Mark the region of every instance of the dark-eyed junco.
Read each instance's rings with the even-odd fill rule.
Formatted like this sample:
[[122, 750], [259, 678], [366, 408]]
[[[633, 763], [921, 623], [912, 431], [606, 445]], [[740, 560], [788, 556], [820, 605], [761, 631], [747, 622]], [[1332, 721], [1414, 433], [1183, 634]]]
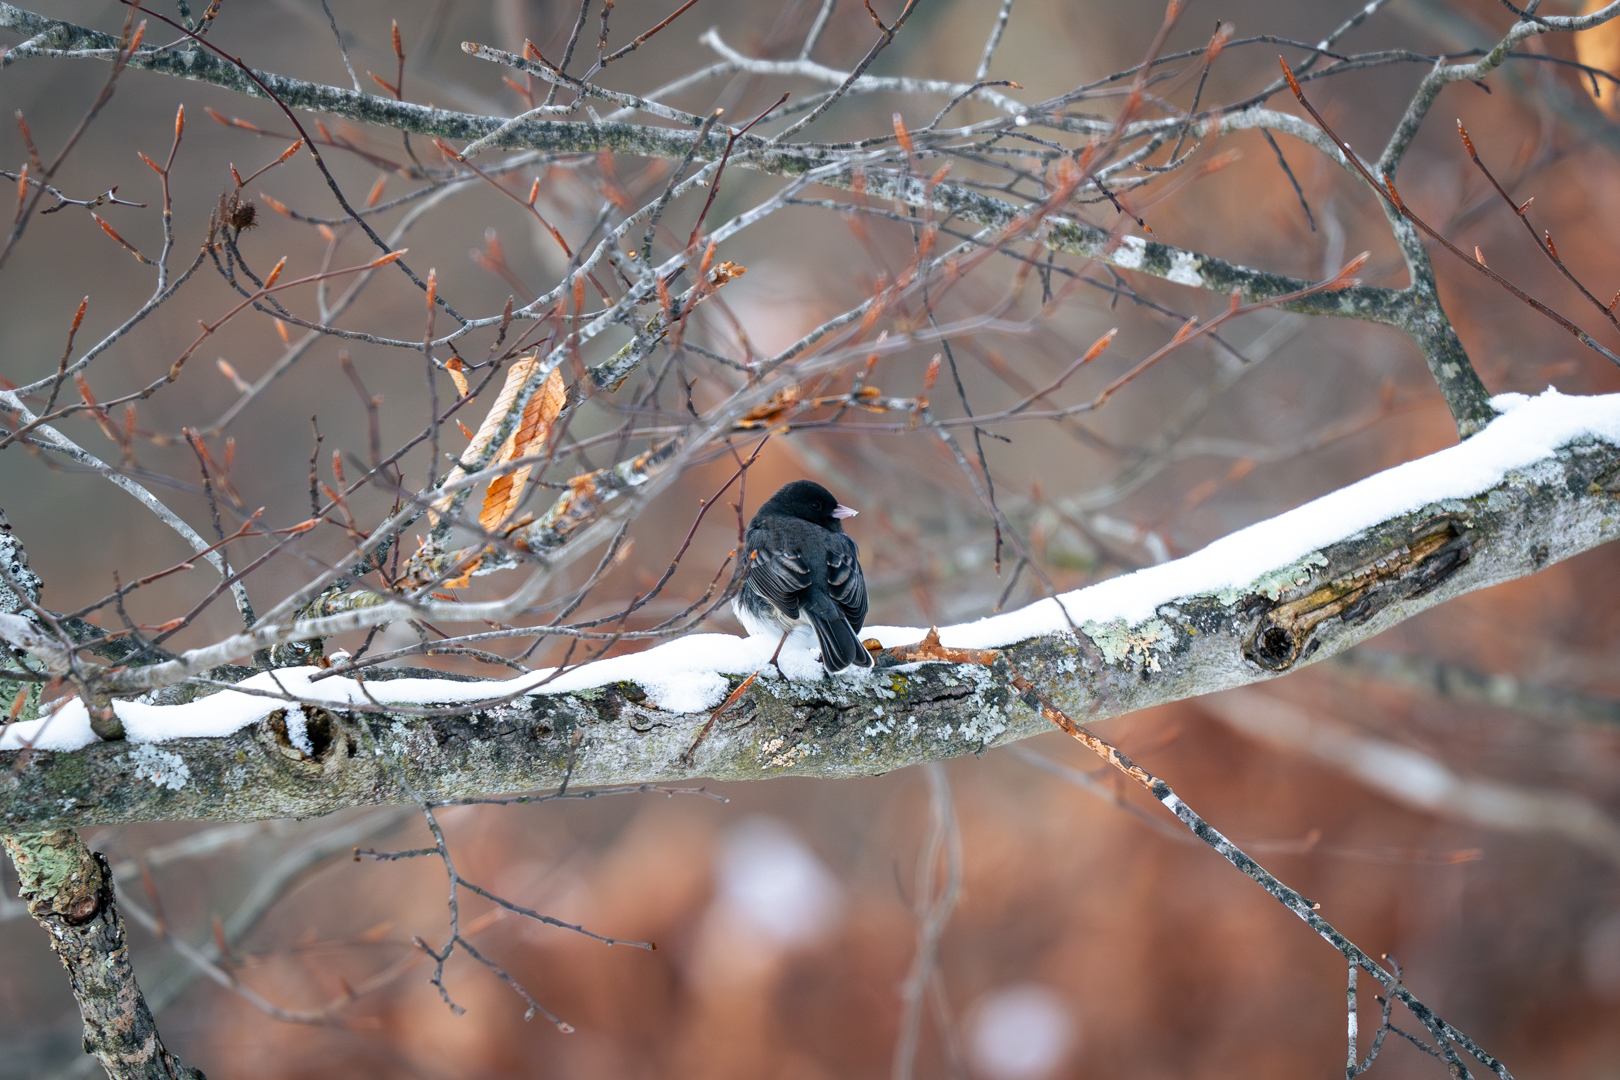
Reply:
[[835, 672], [851, 666], [872, 667], [873, 659], [858, 637], [869, 605], [856, 542], [844, 533], [840, 521], [858, 512], [840, 504], [823, 486], [805, 479], [786, 484], [763, 504], [751, 521], [746, 534], [747, 575], [738, 596], [733, 601], [733, 611], [751, 635], [782, 635], [771, 661], [774, 665], [788, 634], [796, 625], [809, 625], [816, 633], [826, 671]]

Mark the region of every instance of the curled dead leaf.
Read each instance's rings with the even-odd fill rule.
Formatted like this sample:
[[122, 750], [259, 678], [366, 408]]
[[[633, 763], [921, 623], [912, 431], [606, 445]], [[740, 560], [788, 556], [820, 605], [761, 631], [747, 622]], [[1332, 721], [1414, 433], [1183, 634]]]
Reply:
[[594, 518], [598, 505], [598, 493], [595, 480], [596, 473], [587, 473], [568, 480], [569, 491], [557, 500], [548, 515], [550, 529], [557, 537], [566, 537]]
[[452, 357], [446, 363], [446, 368], [457, 389], [459, 396], [464, 398], [468, 396], [470, 392], [469, 382], [464, 372], [464, 362], [458, 357]]
[[[554, 369], [526, 406], [517, 429], [508, 439], [492, 464], [498, 466], [514, 459], [534, 456], [542, 452], [554, 422], [566, 403], [566, 392], [560, 371]], [[495, 531], [518, 508], [531, 467], [525, 466], [513, 472], [499, 477], [490, 482], [479, 517], [480, 525], [488, 531]]]
[[753, 428], [770, 426], [782, 418], [787, 413], [795, 410], [800, 401], [801, 389], [797, 384], [790, 384], [777, 392], [766, 402], [745, 413], [735, 424], [740, 428]]
[[[460, 574], [454, 578], [444, 582], [443, 587], [451, 589], [468, 587], [473, 572], [481, 565], [484, 555], [484, 551], [480, 551], [462, 565]], [[465, 552], [461, 556], [465, 558]], [[455, 597], [448, 597], [449, 600]]]
[[733, 279], [741, 276], [747, 272], [747, 268], [730, 261], [724, 261], [713, 268], [709, 275], [709, 280], [714, 286], [718, 287]]

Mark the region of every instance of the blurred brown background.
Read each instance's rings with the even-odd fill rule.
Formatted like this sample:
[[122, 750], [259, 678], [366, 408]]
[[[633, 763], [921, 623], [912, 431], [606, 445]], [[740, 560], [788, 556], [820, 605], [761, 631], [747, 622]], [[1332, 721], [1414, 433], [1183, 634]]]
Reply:
[[[288, 894], [232, 948], [240, 981], [288, 1010], [336, 1006], [321, 1024], [287, 1024], [203, 978], [171, 994], [187, 964], [141, 929], [130, 930], [136, 964], [171, 1048], [215, 1077], [876, 1077], [890, 1074], [916, 942], [917, 860], [932, 814], [923, 771], [860, 780], [711, 786], [730, 801], [644, 795], [541, 806], [447, 810], [443, 817], [461, 873], [518, 902], [615, 937], [656, 941], [657, 952], [611, 947], [464, 904], [475, 943], [577, 1030], [561, 1035], [482, 968], [457, 959], [446, 979], [465, 1016], [445, 1008], [409, 942], [445, 936], [445, 881], [437, 862], [358, 863], [310, 854], [339, 829], [367, 847], [417, 847], [428, 840], [419, 818], [383, 809], [212, 834], [218, 848], [188, 857], [174, 846], [206, 828], [164, 824], [88, 832], [90, 845], [135, 869], [119, 883], [182, 938], [204, 946], [272, 871], [286, 871]], [[1414, 991], [1525, 1077], [1620, 1078], [1620, 854], [1564, 826], [1485, 828], [1408, 790], [1357, 781], [1309, 740], [1323, 731], [1420, 755], [1468, 783], [1577, 796], [1620, 816], [1620, 554], [1610, 548], [1430, 612], [1367, 646], [1362, 661], [1319, 665], [1239, 698], [1181, 704], [1107, 722], [1101, 731], [1295, 888], [1369, 953], [1395, 956]], [[1056, 734], [945, 767], [960, 826], [962, 894], [938, 945], [939, 981], [921, 1029], [918, 1077], [1335, 1076], [1344, 1059], [1343, 966], [1282, 908]], [[1246, 367], [1207, 342], [1180, 352], [1085, 423], [1085, 436], [1027, 425], [986, 446], [1004, 503], [1060, 589], [1178, 554], [1374, 471], [1452, 443], [1455, 432], [1413, 346], [1391, 330], [1266, 312], [1231, 328]], [[1455, 143], [1453, 117], [1600, 295], [1616, 287], [1620, 136], [1569, 70], [1527, 63], [1446, 91], [1402, 169], [1402, 195], [1465, 249], [1474, 244], [1529, 291], [1574, 314], [1575, 304]], [[959, 621], [988, 613], [1008, 583], [993, 572], [988, 523], [953, 463], [923, 439], [802, 435], [774, 440], [749, 480], [749, 510], [781, 480], [813, 474], [855, 507], [877, 624]], [[1405, 275], [1372, 197], [1302, 144], [1279, 139], [1318, 221], [1313, 233], [1264, 140], [1254, 133], [1223, 142], [1242, 159], [1144, 210], [1161, 240], [1283, 272], [1318, 278], [1368, 248], [1367, 281], [1399, 286]], [[177, 260], [189, 261], [233, 161], [245, 174], [287, 145], [214, 123], [205, 107], [285, 132], [274, 106], [169, 78], [133, 71], [57, 180], [66, 191], [155, 202], [155, 183], [134, 152], [164, 153], [178, 103], [189, 118], [175, 174]], [[109, 484], [11, 449], [0, 468], [0, 500], [56, 607], [66, 609], [184, 557], [176, 538]], [[556, 53], [578, 8], [544, 0], [473, 4], [332, 0], [360, 78], [394, 71], [387, 24], [403, 28], [408, 99], [509, 116], [520, 101], [461, 40]], [[0, 279], [0, 374], [19, 382], [53, 371], [78, 298], [92, 296], [80, 347], [110, 329], [150, 293], [150, 279], [80, 211], [36, 218]], [[769, 353], [871, 292], [872, 256], [834, 217], [799, 209], [779, 214], [720, 253], [750, 268], [724, 297], [757, 350]], [[365, 412], [324, 341], [230, 425], [242, 501], [283, 525], [306, 515], [311, 412], [334, 447], [365, 452]], [[1439, 262], [1442, 297], [1491, 392], [1615, 393], [1620, 373], [1477, 277]], [[1164, 14], [1158, 6], [1019, 0], [991, 76], [1017, 79], [1034, 101], [1130, 65], [1141, 56]], [[1093, 390], [1164, 341], [1178, 323], [1081, 290], [1036, 332], [981, 338], [958, 350], [967, 392], [979, 412], [1018, 400], [998, 364], [1038, 386], [1112, 325], [1122, 333], [1091, 375]], [[538, 294], [566, 267], [553, 245], [497, 194], [475, 190], [415, 225], [405, 243], [463, 312], [494, 313], [514, 287], [467, 257], [497, 228], [513, 273]], [[45, 1077], [76, 1067], [79, 1022], [62, 973], [37, 928], [10, 902], [0, 912], [0, 1077]], [[704, 0], [605, 81], [644, 92], [712, 59], [696, 39], [710, 25], [750, 56], [793, 57], [820, 3]], [[316, 0], [228, 1], [212, 40], [260, 68], [346, 86], [348, 77]], [[140, 406], [142, 428], [209, 426], [237, 397], [214, 357], [255, 380], [283, 349], [270, 320], [236, 320], [201, 349], [179, 390]], [[196, 282], [91, 370], [104, 398], [148, 381], [233, 301], [207, 267]], [[1491, 43], [1512, 17], [1492, 0], [1397, 0], [1342, 44], [1451, 53]], [[968, 79], [997, 5], [980, 0], [925, 1], [874, 72]], [[0, 71], [0, 99], [52, 154], [102, 84], [102, 63], [26, 60]], [[1364, 155], [1379, 147], [1425, 67], [1414, 63], [1317, 83], [1312, 97]], [[637, 549], [600, 590], [603, 611], [660, 573], [703, 499], [731, 466], [694, 468], [641, 518]], [[1220, 18], [1249, 33], [1315, 42], [1361, 4], [1194, 1], [1166, 48], [1200, 45]], [[361, 344], [348, 347], [370, 392], [384, 395], [383, 445], [409, 438], [426, 419], [419, 362]], [[870, 96], [830, 112], [819, 139], [882, 133], [895, 109], [924, 124], [943, 102]], [[1213, 68], [1204, 103], [1238, 99], [1273, 79], [1277, 45], [1233, 49]], [[322, 248], [309, 227], [267, 213], [242, 245], [266, 267], [287, 252], [310, 268]], [[348, 323], [418, 334], [420, 294], [388, 281], [364, 294]], [[699, 591], [736, 537], [728, 520], [706, 521], [661, 618]], [[861, 6], [842, 0], [814, 56], [843, 69], [868, 49], [874, 29]], [[551, 177], [545, 207], [566, 236], [582, 235], [600, 204], [589, 178]], [[312, 215], [338, 212], [303, 158], [252, 186]], [[677, 100], [751, 116], [790, 84], [738, 77]], [[136, 595], [137, 621], [171, 618], [211, 583], [181, 575]], [[749, 206], [776, 182], [737, 170], [716, 203], [713, 222]], [[159, 242], [155, 210], [111, 207], [103, 215], [144, 252]], [[116, 32], [124, 9], [89, 0], [34, 9]], [[1378, 1074], [1435, 1076], [1442, 1066], [1391, 1037]], [[195, 482], [189, 450], [142, 444], [140, 468]], [[655, 24], [674, 4], [619, 0], [615, 42]], [[1217, 311], [1225, 300], [1140, 280], [1140, 292], [1189, 314]], [[927, 355], [878, 368], [885, 392], [917, 393]], [[286, 562], [249, 585], [264, 607], [308, 572]], [[356, 156], [328, 153], [340, 182], [358, 196], [379, 173]], [[327, 120], [332, 132], [398, 156], [398, 137]], [[235, 613], [218, 605], [181, 645], [232, 630]], [[0, 131], [0, 165], [16, 169], [26, 156], [13, 127]], [[63, 430], [115, 461], [118, 451], [86, 422]], [[208, 512], [195, 493], [164, 489], [199, 529]], [[618, 174], [637, 194], [662, 182], [624, 158]], [[1153, 439], [1202, 397], [1184, 437], [1166, 447]], [[963, 310], [997, 296], [995, 277], [972, 282]], [[1549, 35], [1533, 47], [1571, 58], [1572, 42]], [[1434, 691], [1435, 663], [1453, 674], [1452, 693]], [[1007, 604], [1041, 595], [1025, 574]], [[350, 239], [338, 265], [370, 257]]]

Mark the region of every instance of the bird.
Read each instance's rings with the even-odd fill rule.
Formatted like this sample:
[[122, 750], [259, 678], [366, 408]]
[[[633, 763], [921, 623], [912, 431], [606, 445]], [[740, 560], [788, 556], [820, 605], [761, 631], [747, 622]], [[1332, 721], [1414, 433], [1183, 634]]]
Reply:
[[824, 486], [809, 480], [797, 480], [784, 485], [763, 504], [751, 520], [745, 538], [746, 575], [740, 593], [732, 600], [733, 612], [751, 635], [781, 634], [771, 662], [781, 672], [777, 657], [794, 627], [808, 624], [817, 636], [825, 669], [831, 674], [852, 667], [872, 668], [874, 660], [858, 636], [869, 606], [856, 542], [843, 531], [842, 522], [859, 512], [841, 504]]

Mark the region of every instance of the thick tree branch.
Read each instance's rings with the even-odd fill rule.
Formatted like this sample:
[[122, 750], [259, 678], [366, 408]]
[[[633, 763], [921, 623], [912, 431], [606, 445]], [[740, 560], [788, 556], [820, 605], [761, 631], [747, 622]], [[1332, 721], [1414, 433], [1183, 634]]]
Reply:
[[[1012, 645], [996, 668], [938, 663], [892, 666], [863, 681], [793, 682], [762, 676], [716, 724], [689, 767], [681, 759], [709, 714], [663, 712], [633, 683], [527, 698], [483, 708], [449, 708], [441, 715], [305, 707], [311, 753], [291, 745], [283, 711], [225, 738], [183, 739], [164, 744], [98, 743], [73, 752], [28, 751], [0, 753], [0, 825], [13, 830], [165, 819], [253, 819], [316, 815], [347, 806], [402, 801], [401, 779], [425, 798], [440, 799], [556, 786], [571, 767], [575, 785], [613, 784], [688, 778], [755, 779], [783, 775], [854, 776], [981, 751], [1046, 730], [1046, 724], [1008, 689], [1008, 662], [1070, 714], [1091, 721], [1270, 678], [1327, 658], [1453, 596], [1521, 577], [1620, 536], [1620, 447], [1583, 439], [1470, 499], [1453, 499], [1388, 519], [1235, 590], [1177, 599], [1137, 626], [1091, 624]], [[386, 703], [386, 682], [370, 681], [370, 694]]]
[[89, 850], [74, 830], [63, 828], [45, 832], [7, 833], [0, 837], [20, 877], [20, 894], [33, 917], [48, 933], [52, 947], [65, 967], [84, 1022], [84, 1051], [96, 1056], [113, 1080], [203, 1080], [203, 1073], [186, 1066], [165, 1049], [131, 967], [123, 922], [115, 906], [112, 875], [104, 857]]

